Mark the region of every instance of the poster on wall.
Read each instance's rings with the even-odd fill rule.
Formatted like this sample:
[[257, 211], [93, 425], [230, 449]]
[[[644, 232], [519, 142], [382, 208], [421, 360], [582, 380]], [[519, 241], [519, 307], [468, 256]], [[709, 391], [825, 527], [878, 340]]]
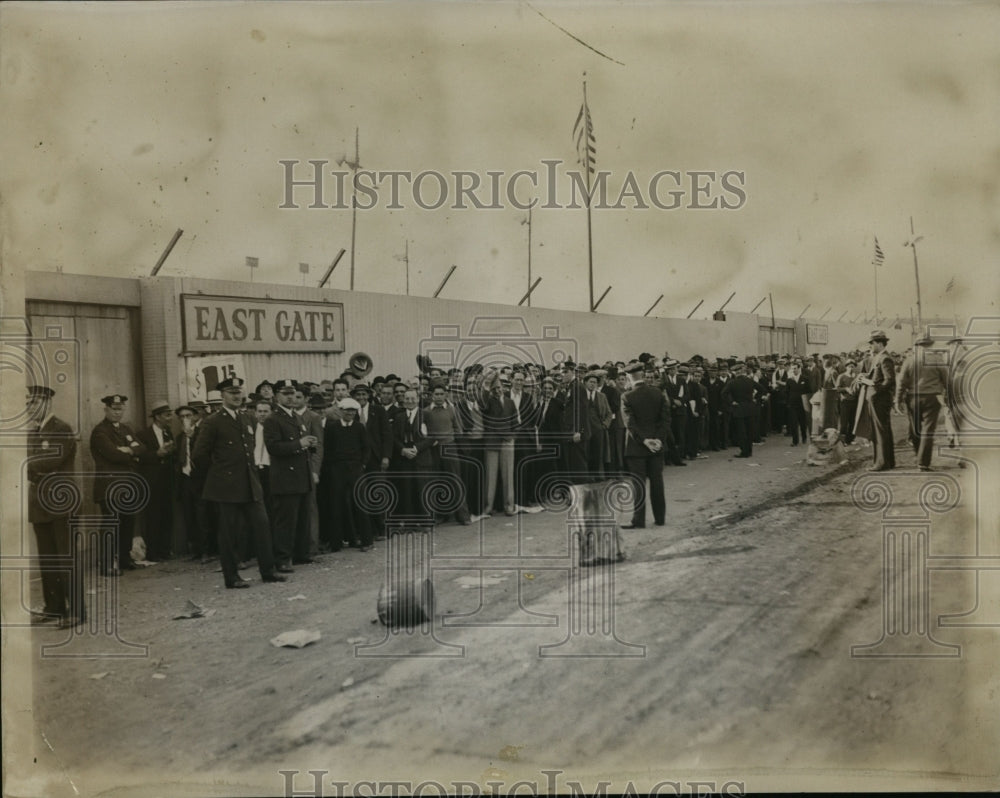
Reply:
[[222, 397], [216, 387], [219, 382], [229, 378], [238, 377], [245, 380], [246, 376], [242, 355], [214, 355], [198, 357], [186, 357], [187, 401], [201, 400], [202, 401], [218, 400]]
[[829, 332], [828, 325], [822, 324], [806, 324], [806, 332], [807, 344], [828, 344], [829, 340]]

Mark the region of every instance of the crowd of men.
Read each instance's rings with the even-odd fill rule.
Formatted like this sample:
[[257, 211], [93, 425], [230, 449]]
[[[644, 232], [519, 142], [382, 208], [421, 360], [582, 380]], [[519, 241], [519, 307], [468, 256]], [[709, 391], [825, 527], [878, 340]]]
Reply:
[[[117, 393], [102, 398], [105, 418], [91, 431], [90, 448], [95, 464], [93, 499], [118, 530], [116, 545], [102, 546], [97, 559], [108, 577], [135, 567], [131, 557], [135, 517], [113, 500], [116, 480], [133, 471], [148, 487], [143, 536], [148, 561], [183, 555], [206, 563], [218, 556], [227, 589], [248, 587], [238, 571], [255, 559], [263, 582], [283, 582], [296, 565], [309, 565], [317, 554], [351, 548], [366, 553], [387, 532], [430, 521], [470, 524], [495, 515], [540, 512], [553, 474], [568, 482], [595, 482], [628, 474], [646, 484], [655, 524], [664, 522], [663, 466], [685, 466], [711, 452], [737, 447], [744, 458], [770, 435], [785, 435], [795, 447], [824, 428], [813, 409], [820, 393], [835, 399], [825, 407], [826, 421], [834, 417], [846, 444], [853, 440], [860, 400], [868, 404], [875, 471], [894, 467], [892, 434], [887, 415], [892, 406], [911, 417], [911, 440], [922, 468], [928, 468], [940, 397], [948, 392], [947, 370], [932, 367], [917, 355], [930, 340], [923, 336], [895, 379], [901, 358], [887, 354], [885, 332], [873, 331], [868, 353], [706, 359], [696, 354], [684, 363], [643, 353], [633, 360], [588, 365], [567, 360], [547, 370], [539, 364], [498, 363], [443, 370], [418, 357], [422, 372], [409, 381], [392, 374], [365, 381], [349, 370], [335, 380], [264, 380], [249, 394], [242, 379], [228, 378], [216, 386], [217, 400], [171, 408], [165, 401], [152, 404], [150, 426], [136, 432], [122, 421], [128, 398]], [[29, 410], [38, 420], [34, 452], [61, 455], [38, 460], [29, 472], [32, 485], [73, 460], [76, 436], [50, 414], [51, 388], [29, 388]], [[68, 611], [67, 584], [43, 573], [46, 607], [37, 620], [81, 618], [83, 609]], [[33, 502], [40, 552], [62, 550], [65, 522]], [[426, 490], [435, 479], [449, 480], [451, 501], [431, 507]], [[646, 491], [642, 491], [629, 527], [644, 527]], [[181, 551], [172, 551], [175, 507], [184, 533]], [[384, 507], [365, 500], [381, 487], [395, 498]]]

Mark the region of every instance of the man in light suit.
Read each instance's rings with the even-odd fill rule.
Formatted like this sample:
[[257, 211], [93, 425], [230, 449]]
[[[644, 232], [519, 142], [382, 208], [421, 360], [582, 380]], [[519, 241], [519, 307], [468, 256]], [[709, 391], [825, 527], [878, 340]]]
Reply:
[[244, 381], [238, 377], [221, 381], [217, 387], [222, 396], [222, 407], [201, 423], [194, 446], [193, 457], [195, 468], [205, 474], [202, 498], [217, 506], [219, 554], [226, 588], [248, 588], [250, 583], [241, 578], [238, 568], [237, 543], [241, 529], [248, 528], [254, 537], [259, 571], [264, 582], [284, 582], [285, 578], [275, 572], [270, 531], [261, 488], [254, 461], [254, 429], [241, 413]]
[[666, 507], [663, 479], [664, 462], [662, 452], [666, 435], [670, 424], [671, 414], [664, 392], [646, 383], [642, 364], [637, 359], [627, 364], [626, 369], [632, 387], [623, 397], [626, 419], [625, 458], [627, 469], [635, 478], [637, 491], [631, 523], [622, 526], [628, 529], [645, 528], [646, 486], [648, 480], [650, 501], [655, 525], [662, 526], [665, 522]]

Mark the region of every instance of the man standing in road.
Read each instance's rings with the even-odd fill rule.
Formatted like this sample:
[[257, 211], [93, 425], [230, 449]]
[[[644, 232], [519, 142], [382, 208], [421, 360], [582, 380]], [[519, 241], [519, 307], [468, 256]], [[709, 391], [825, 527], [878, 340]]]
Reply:
[[[117, 576], [125, 570], [131, 570], [136, 567], [131, 559], [134, 525], [134, 515], [128, 513], [116, 514], [107, 499], [109, 490], [115, 486], [116, 477], [124, 473], [133, 473], [137, 471], [140, 457], [145, 453], [145, 447], [138, 441], [130, 427], [122, 422], [127, 397], [119, 393], [102, 397], [105, 418], [95, 426], [90, 439], [90, 450], [95, 463], [93, 498], [109, 526], [113, 528], [117, 520], [117, 546], [109, 549], [107, 541], [101, 542], [98, 558], [100, 570], [106, 576]], [[114, 570], [113, 559], [117, 553], [118, 569]]]
[[217, 385], [222, 397], [222, 408], [201, 423], [192, 457], [196, 469], [205, 473], [203, 499], [216, 503], [218, 519], [218, 548], [226, 588], [247, 588], [250, 584], [239, 576], [237, 555], [237, 542], [241, 528], [248, 528], [254, 537], [259, 571], [264, 582], [284, 582], [285, 578], [275, 573], [272, 552], [272, 542], [261, 488], [254, 460], [254, 434], [252, 426], [241, 413], [244, 381], [239, 378], [228, 378]]
[[149, 487], [150, 499], [144, 512], [146, 553], [146, 559], [156, 561], [170, 559], [172, 544], [174, 488], [174, 476], [176, 457], [171, 425], [174, 413], [166, 401], [155, 402], [151, 412], [152, 424], [138, 433], [136, 437], [145, 448], [139, 459], [139, 469]]
[[890, 470], [895, 467], [894, 442], [891, 426], [891, 413], [895, 389], [895, 363], [885, 350], [888, 339], [884, 331], [876, 330], [871, 333], [869, 342], [872, 353], [868, 372], [861, 380], [868, 388], [868, 406], [873, 432], [873, 464], [868, 471], [881, 471]]
[[278, 573], [292, 573], [292, 559], [305, 563], [310, 561], [310, 528], [309, 505], [314, 483], [311, 455], [318, 448], [318, 436], [310, 432], [305, 419], [295, 412], [296, 394], [303, 395], [296, 381], [285, 379], [275, 384], [278, 408], [263, 424], [264, 441], [271, 461], [269, 477], [274, 514], [273, 525], [275, 531], [274, 550]]
[[743, 458], [748, 458], [752, 456], [753, 434], [753, 417], [757, 410], [755, 400], [757, 388], [753, 380], [745, 374], [745, 364], [741, 361], [737, 361], [733, 367], [735, 375], [725, 386], [722, 393], [723, 402], [731, 407], [736, 440], [742, 451], [734, 457]]
[[929, 471], [933, 450], [933, 441], [941, 406], [939, 396], [948, 396], [948, 372], [943, 364], [929, 362], [928, 353], [933, 341], [927, 333], [915, 341], [912, 353], [903, 363], [896, 383], [895, 404], [898, 412], [905, 412], [909, 421], [909, 439], [917, 456], [919, 469], [923, 471]]
[[623, 397], [626, 421], [625, 459], [627, 470], [634, 476], [636, 493], [632, 521], [622, 527], [632, 529], [645, 528], [646, 484], [648, 479], [650, 500], [655, 524], [661, 527], [665, 521], [665, 500], [663, 478], [664, 463], [662, 452], [671, 416], [666, 397], [663, 392], [646, 383], [641, 362], [633, 360], [625, 368], [632, 387]]
[[42, 612], [32, 612], [32, 625], [53, 625], [67, 629], [85, 620], [81, 558], [76, 555], [69, 525], [69, 513], [60, 510], [58, 498], [68, 481], [74, 481], [71, 475], [76, 449], [76, 434], [68, 424], [52, 414], [50, 405], [55, 391], [45, 386], [30, 386], [27, 390], [26, 407], [29, 419], [27, 474], [28, 480], [28, 520], [32, 524], [36, 539], [44, 602]]

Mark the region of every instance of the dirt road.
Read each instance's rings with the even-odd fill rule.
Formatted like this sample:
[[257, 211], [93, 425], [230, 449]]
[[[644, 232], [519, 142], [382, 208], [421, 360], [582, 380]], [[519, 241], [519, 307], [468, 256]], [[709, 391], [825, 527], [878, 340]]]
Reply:
[[[376, 620], [375, 601], [385, 568], [385, 543], [366, 554], [347, 550], [298, 569], [288, 583], [227, 592], [213, 567], [173, 561], [121, 578], [119, 636], [130, 644], [148, 646], [148, 657], [62, 660], [39, 656], [40, 645], [56, 643], [65, 632], [25, 629], [34, 670], [35, 771], [49, 795], [156, 794], [214, 795], [316, 793], [315, 770], [322, 794], [356, 791], [359, 780], [435, 780], [454, 793], [453, 782], [499, 782], [503, 793], [521, 778], [540, 791], [567, 791], [573, 779], [589, 794], [604, 780], [615, 790], [710, 781], [717, 790], [925, 788], [997, 786], [1000, 721], [996, 657], [1000, 626], [942, 626], [940, 617], [978, 609], [977, 622], [1000, 624], [996, 573], [919, 567], [918, 533], [929, 524], [931, 557], [984, 554], [976, 535], [984, 488], [977, 468], [938, 458], [939, 472], [919, 475], [910, 452], [899, 449], [900, 469], [884, 480], [893, 503], [889, 520], [878, 506], [878, 486], [859, 494], [869, 449], [852, 449], [850, 465], [807, 468], [803, 451], [772, 435], [749, 462], [721, 453], [666, 472], [668, 525], [624, 532], [630, 558], [613, 569], [567, 570], [565, 514], [492, 518], [479, 527], [442, 526], [434, 532], [435, 635], [387, 634]], [[954, 492], [954, 509], [923, 511], [919, 490], [933, 481]], [[318, 630], [322, 639], [302, 649], [276, 648], [268, 640], [293, 629]], [[911, 584], [914, 613], [886, 603], [883, 586], [893, 593]], [[172, 620], [189, 599], [215, 613], [200, 619]], [[509, 559], [484, 563], [478, 573], [468, 562], [480, 552]], [[20, 795], [40, 784], [21, 778], [7, 790]], [[581, 634], [573, 634], [573, 609], [583, 612]], [[878, 649], [856, 648], [879, 641], [886, 627], [893, 631]], [[377, 783], [360, 794], [392, 794]]]

